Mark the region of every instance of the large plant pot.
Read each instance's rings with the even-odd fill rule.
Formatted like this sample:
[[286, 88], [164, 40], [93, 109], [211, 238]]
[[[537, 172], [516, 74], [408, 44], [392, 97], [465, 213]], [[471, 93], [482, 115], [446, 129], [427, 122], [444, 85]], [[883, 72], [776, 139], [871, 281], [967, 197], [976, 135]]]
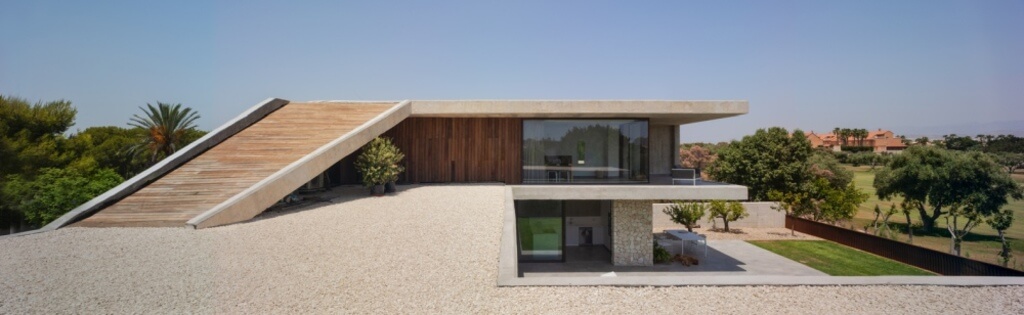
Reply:
[[375, 186], [371, 186], [370, 193], [374, 196], [383, 196], [385, 193], [385, 189], [384, 185], [373, 185]]
[[384, 192], [387, 193], [395, 193], [397, 190], [395, 182], [391, 181], [389, 182], [387, 182], [384, 186]]

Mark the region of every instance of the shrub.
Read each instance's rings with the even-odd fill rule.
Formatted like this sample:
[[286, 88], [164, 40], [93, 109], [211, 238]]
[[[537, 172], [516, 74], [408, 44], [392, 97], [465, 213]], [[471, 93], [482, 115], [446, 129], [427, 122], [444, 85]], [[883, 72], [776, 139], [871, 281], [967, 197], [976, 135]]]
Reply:
[[399, 163], [404, 159], [404, 155], [397, 146], [393, 144], [390, 138], [384, 137], [379, 137], [372, 140], [362, 148], [362, 152], [355, 162], [357, 168], [361, 174], [364, 185], [368, 186], [382, 185], [388, 182], [397, 181], [399, 174], [405, 170]]
[[874, 150], [874, 148], [873, 147], [863, 146], [841, 146], [841, 151], [849, 152], [853, 153], [864, 152], [870, 152]]
[[729, 201], [715, 200], [710, 202], [710, 213], [709, 222], [713, 222], [716, 217], [724, 220], [724, 231], [729, 233], [729, 222], [738, 220], [749, 216], [743, 205], [736, 201]]
[[705, 209], [707, 205], [703, 203], [696, 203], [692, 202], [686, 203], [679, 201], [675, 201], [673, 204], [663, 210], [663, 213], [669, 215], [672, 221], [678, 224], [685, 226], [689, 232], [693, 232], [693, 228], [696, 224], [705, 214]]
[[657, 243], [655, 240], [653, 243], [654, 263], [665, 263], [669, 262], [672, 258], [671, 254], [664, 248]]

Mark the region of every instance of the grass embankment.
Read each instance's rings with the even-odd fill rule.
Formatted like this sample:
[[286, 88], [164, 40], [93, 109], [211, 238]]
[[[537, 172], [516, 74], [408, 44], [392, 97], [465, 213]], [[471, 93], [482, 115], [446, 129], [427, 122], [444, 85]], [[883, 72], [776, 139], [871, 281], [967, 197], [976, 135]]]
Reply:
[[786, 240], [784, 241], [747, 241], [752, 244], [833, 276], [872, 276], [895, 275], [935, 275], [930, 272], [892, 260], [829, 241], [800, 241]]
[[[870, 195], [868, 200], [860, 205], [858, 211], [851, 223], [854, 229], [863, 231], [866, 226], [870, 226], [874, 218], [873, 210], [876, 204], [884, 211], [893, 205], [899, 206], [901, 199], [897, 198], [886, 201], [879, 200], [873, 185], [876, 172], [868, 167], [858, 167], [846, 166], [855, 173], [854, 183], [858, 189]], [[972, 230], [972, 233], [965, 237], [962, 250], [964, 256], [974, 259], [996, 264], [1000, 264], [998, 255], [1001, 245], [997, 232], [988, 225], [983, 223]], [[1009, 267], [1024, 271], [1024, 200], [1011, 200], [1009, 204], [1004, 207], [1014, 211], [1014, 224], [1005, 232], [1015, 258], [1011, 258]], [[949, 253], [950, 245], [949, 233], [946, 228], [945, 220], [941, 218], [936, 222], [937, 226], [933, 231], [926, 233], [920, 229], [921, 219], [915, 210], [910, 216], [915, 226], [913, 244]], [[890, 218], [891, 227], [896, 233], [894, 239], [904, 242], [908, 241], [906, 221], [902, 213], [898, 213]], [[1014, 173], [1013, 178], [1024, 185], [1024, 175]]]

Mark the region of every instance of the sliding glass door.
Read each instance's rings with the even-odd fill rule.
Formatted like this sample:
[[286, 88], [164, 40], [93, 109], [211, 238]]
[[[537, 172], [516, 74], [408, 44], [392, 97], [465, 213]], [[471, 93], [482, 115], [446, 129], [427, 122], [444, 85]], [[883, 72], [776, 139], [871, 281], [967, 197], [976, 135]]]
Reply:
[[553, 200], [515, 200], [519, 255], [519, 261], [525, 262], [532, 261], [564, 261], [564, 256], [563, 246], [564, 242], [564, 214], [561, 201]]

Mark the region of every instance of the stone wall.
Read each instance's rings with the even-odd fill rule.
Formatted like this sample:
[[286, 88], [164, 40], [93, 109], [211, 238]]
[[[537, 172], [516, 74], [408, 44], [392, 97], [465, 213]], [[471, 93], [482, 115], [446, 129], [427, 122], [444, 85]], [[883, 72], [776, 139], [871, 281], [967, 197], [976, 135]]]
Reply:
[[[730, 228], [785, 228], [785, 212], [776, 210], [773, 208], [778, 203], [772, 202], [741, 202], [750, 214], [747, 218], [741, 219], [730, 223]], [[668, 215], [663, 213], [663, 209], [669, 205], [669, 203], [655, 203], [652, 208], [653, 216], [653, 227], [655, 232], [660, 232], [665, 229], [685, 229], [685, 227], [672, 222]], [[698, 222], [703, 227], [711, 227], [711, 223], [707, 221], [708, 214]], [[718, 227], [722, 227], [721, 219], [716, 219]]]
[[612, 204], [612, 243], [612, 257], [613, 265], [620, 266], [653, 266], [653, 247], [652, 220], [651, 211], [653, 202], [648, 200], [615, 200]]

